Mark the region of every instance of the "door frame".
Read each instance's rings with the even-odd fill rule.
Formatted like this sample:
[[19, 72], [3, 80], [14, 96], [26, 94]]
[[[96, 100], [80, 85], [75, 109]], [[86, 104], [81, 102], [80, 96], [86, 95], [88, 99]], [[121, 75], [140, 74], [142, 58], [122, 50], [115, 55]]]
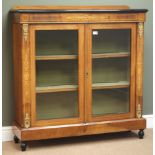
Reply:
[[[84, 36], [84, 25], [82, 24], [41, 24], [33, 25], [34, 24], [30, 25], [30, 60], [31, 68], [30, 66], [31, 76], [31, 125], [32, 127], [39, 126], [58, 125], [71, 124], [84, 122]], [[36, 67], [35, 52], [35, 31], [37, 31], [38, 30], [77, 30], [78, 32], [78, 59], [77, 57], [78, 63], [78, 105], [78, 109], [79, 117], [73, 118], [51, 119], [49, 120], [37, 120], [36, 117], [36, 89], [35, 91], [36, 85], [36, 72], [35, 65]]]
[[[111, 23], [109, 24], [86, 24], [85, 27], [85, 45], [86, 43], [85, 52], [86, 53], [85, 60], [86, 62], [85, 73], [87, 76], [87, 78], [85, 80], [85, 118], [87, 122], [107, 121], [113, 120], [126, 119], [131, 118], [135, 118], [135, 107], [136, 105], [135, 100], [135, 96], [136, 68], [136, 24], [134, 23]], [[92, 111], [92, 30], [95, 29], [131, 29], [131, 48], [130, 53], [131, 51], [130, 62], [130, 100], [129, 98], [130, 105], [130, 109], [128, 113], [116, 114], [109, 114], [105, 115], [93, 116]]]

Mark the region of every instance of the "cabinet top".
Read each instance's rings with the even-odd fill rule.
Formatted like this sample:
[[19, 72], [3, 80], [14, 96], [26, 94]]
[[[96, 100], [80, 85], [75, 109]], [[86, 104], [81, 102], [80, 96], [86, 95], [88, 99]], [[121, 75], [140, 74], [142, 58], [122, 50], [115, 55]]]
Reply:
[[16, 6], [12, 8], [10, 12], [13, 13], [88, 13], [86, 12], [92, 13], [90, 12], [99, 13], [144, 13], [148, 11], [147, 9], [131, 9], [127, 6], [123, 5], [117, 5], [113, 6]]

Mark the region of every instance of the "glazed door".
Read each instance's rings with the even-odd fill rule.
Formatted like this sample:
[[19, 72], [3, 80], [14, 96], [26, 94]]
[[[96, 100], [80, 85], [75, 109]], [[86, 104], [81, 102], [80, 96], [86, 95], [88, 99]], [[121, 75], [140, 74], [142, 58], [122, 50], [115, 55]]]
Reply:
[[87, 106], [86, 110], [87, 116], [87, 121], [99, 121], [131, 118], [135, 116], [135, 71], [136, 49], [136, 26], [133, 24], [125, 24], [91, 24], [87, 26], [87, 30], [86, 34], [87, 38], [87, 57], [86, 61], [87, 61], [86, 73], [88, 76], [86, 82], [86, 94], [87, 92], [86, 100]]
[[39, 25], [31, 25], [30, 30], [30, 34], [31, 42], [30, 40], [31, 54], [31, 87], [32, 99], [31, 114], [31, 118], [32, 126], [39, 126], [56, 125], [76, 123], [83, 122], [84, 120], [84, 82], [84, 44], [84, 29], [83, 25], [77, 24], [54, 24], [44, 25], [37, 24]]

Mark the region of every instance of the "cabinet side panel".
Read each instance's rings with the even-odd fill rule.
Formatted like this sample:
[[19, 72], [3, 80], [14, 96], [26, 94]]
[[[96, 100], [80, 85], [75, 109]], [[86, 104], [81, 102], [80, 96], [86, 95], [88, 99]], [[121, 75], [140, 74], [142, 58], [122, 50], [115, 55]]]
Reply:
[[23, 116], [22, 105], [22, 73], [21, 75], [22, 70], [21, 55], [21, 53], [22, 49], [21, 51], [22, 46], [20, 45], [22, 45], [21, 40], [21, 32], [22, 34], [20, 24], [13, 24], [13, 60], [14, 76], [14, 97], [15, 113], [15, 120], [21, 127], [22, 125]]

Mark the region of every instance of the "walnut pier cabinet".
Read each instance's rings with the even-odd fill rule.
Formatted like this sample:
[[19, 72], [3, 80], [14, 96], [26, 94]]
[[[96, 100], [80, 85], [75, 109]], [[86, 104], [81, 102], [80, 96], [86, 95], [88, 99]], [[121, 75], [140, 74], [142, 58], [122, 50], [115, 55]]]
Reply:
[[146, 127], [146, 121], [142, 116], [142, 105], [143, 61], [144, 27], [146, 9], [131, 9], [127, 6], [33, 6], [16, 6], [11, 11], [13, 22], [13, 42], [14, 76], [14, 86], [15, 118], [13, 130], [14, 134], [14, 140], [16, 143], [21, 142], [21, 147], [22, 151], [26, 150], [26, 141], [75, 136], [135, 130], [139, 130], [138, 134], [141, 139], [144, 135], [143, 131]]

